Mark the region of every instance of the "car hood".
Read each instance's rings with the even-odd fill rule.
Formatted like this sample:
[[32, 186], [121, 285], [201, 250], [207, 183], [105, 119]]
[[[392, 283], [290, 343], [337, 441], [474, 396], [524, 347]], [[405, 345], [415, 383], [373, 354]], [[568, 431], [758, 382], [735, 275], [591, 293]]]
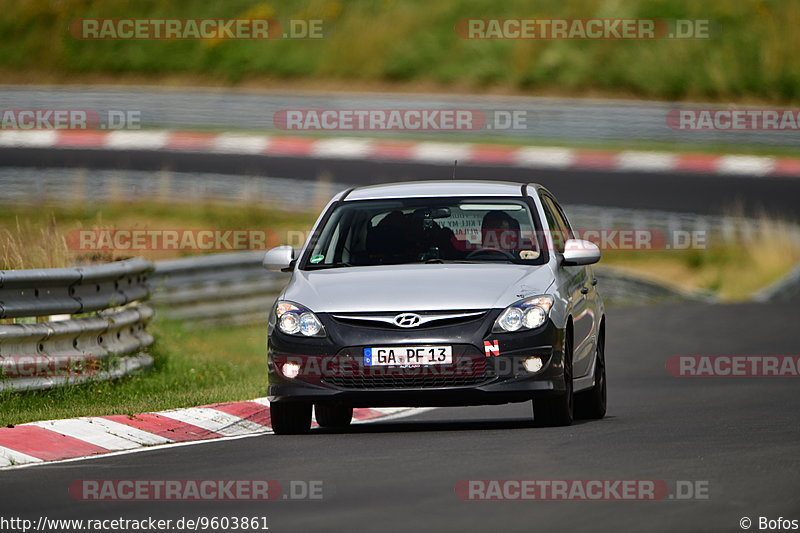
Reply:
[[296, 302], [316, 312], [423, 311], [503, 308], [522, 298], [544, 293], [552, 283], [552, 273], [548, 265], [532, 266], [508, 264], [425, 264], [335, 268], [313, 271], [296, 270], [282, 298]]

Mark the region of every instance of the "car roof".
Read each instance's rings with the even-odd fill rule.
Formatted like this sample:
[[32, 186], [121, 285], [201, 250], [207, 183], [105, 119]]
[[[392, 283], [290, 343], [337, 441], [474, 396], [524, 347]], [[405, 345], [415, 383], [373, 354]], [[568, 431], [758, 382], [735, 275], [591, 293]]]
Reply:
[[353, 189], [344, 197], [344, 201], [375, 199], [426, 197], [458, 197], [473, 196], [477, 197], [488, 196], [522, 197], [525, 184], [512, 182], [496, 181], [462, 180], [433, 180], [429, 181], [417, 181], [403, 182], [366, 186]]

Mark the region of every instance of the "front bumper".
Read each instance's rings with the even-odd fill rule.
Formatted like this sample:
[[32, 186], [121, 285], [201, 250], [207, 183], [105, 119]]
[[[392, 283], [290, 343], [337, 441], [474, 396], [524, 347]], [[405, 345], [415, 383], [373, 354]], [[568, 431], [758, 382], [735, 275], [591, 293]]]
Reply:
[[[490, 310], [483, 316], [456, 324], [406, 329], [345, 324], [326, 314], [318, 314], [329, 336], [323, 338], [305, 338], [286, 335], [274, 327], [270, 327], [268, 356], [269, 372], [268, 394], [271, 401], [334, 402], [360, 407], [411, 407], [497, 404], [526, 401], [538, 396], [564, 393], [563, 348], [564, 333], [550, 321], [534, 331], [492, 334], [491, 329], [501, 310]], [[453, 365], [414, 367], [363, 367], [363, 348], [379, 346], [433, 346], [452, 345]], [[530, 356], [539, 356], [544, 363], [540, 371], [531, 374], [521, 363]], [[282, 367], [287, 361], [300, 364], [300, 374], [291, 379], [283, 374]], [[499, 353], [485, 348], [485, 341], [499, 348]]]

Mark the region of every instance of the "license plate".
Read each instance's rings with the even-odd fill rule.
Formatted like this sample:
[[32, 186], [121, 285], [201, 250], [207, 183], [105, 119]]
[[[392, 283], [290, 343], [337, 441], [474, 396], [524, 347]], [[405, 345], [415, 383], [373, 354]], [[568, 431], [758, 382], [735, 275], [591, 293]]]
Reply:
[[452, 346], [412, 346], [410, 347], [378, 347], [364, 348], [364, 362], [365, 366], [381, 366], [396, 365], [400, 366], [417, 365], [427, 365], [452, 364]]

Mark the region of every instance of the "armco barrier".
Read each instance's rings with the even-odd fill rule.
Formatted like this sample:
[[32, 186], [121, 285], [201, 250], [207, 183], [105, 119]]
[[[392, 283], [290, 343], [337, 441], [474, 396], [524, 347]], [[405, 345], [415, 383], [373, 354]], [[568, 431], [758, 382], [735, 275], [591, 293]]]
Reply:
[[796, 300], [800, 299], [800, 266], [797, 266], [785, 276], [767, 287], [757, 292], [754, 296], [754, 300], [759, 302]]
[[0, 271], [0, 319], [7, 323], [0, 324], [0, 389], [26, 390], [47, 388], [57, 385], [117, 377], [152, 365], [152, 358], [143, 351], [154, 341], [145, 328], [153, 316], [153, 310], [139, 302], [149, 297], [148, 276], [153, 269], [153, 264], [143, 259], [131, 259], [105, 265], [85, 267]]
[[684, 301], [715, 302], [717, 299], [714, 293], [703, 291], [692, 291], [666, 284], [659, 280], [651, 279], [638, 273], [630, 273], [623, 269], [605, 266], [597, 266], [593, 268], [594, 275], [598, 280], [598, 289], [606, 304], [615, 306], [630, 305], [644, 305]]
[[10, 318], [37, 317], [59, 314], [74, 314], [91, 312], [123, 305], [148, 297], [147, 276], [154, 268], [151, 262], [137, 258], [98, 266], [50, 269], [12, 270], [0, 271], [0, 319]]
[[[495, 139], [546, 139], [551, 142], [590, 141], [619, 141], [628, 143], [632, 139], [654, 142], [677, 142], [703, 145], [724, 144], [751, 146], [755, 145], [796, 146], [800, 137], [799, 131], [686, 131], [669, 127], [668, 116], [677, 109], [710, 109], [718, 106], [706, 103], [660, 102], [655, 101], [484, 95], [300, 92], [289, 94], [275, 92], [141, 87], [51, 86], [21, 86], [5, 85], [0, 95], [4, 107], [10, 109], [30, 109], [47, 107], [46, 102], [57, 102], [62, 109], [95, 109], [100, 111], [109, 109], [140, 113], [140, 123], [152, 128], [185, 129], [245, 130], [271, 132], [276, 131], [276, 114], [289, 109], [343, 110], [386, 109], [465, 109], [479, 111], [491, 118], [496, 111], [522, 113], [524, 128], [518, 129], [505, 127], [447, 132], [450, 138], [465, 141], [477, 135]], [[436, 138], [437, 132], [413, 131], [412, 136]], [[375, 135], [376, 132], [347, 131], [348, 135]]]
[[268, 312], [277, 295], [289, 279], [289, 274], [271, 273], [262, 268], [263, 251], [251, 252], [237, 252], [194, 257], [158, 262], [151, 281], [153, 292], [152, 301], [158, 307], [160, 314], [168, 318], [198, 323], [223, 324], [266, 323]]

